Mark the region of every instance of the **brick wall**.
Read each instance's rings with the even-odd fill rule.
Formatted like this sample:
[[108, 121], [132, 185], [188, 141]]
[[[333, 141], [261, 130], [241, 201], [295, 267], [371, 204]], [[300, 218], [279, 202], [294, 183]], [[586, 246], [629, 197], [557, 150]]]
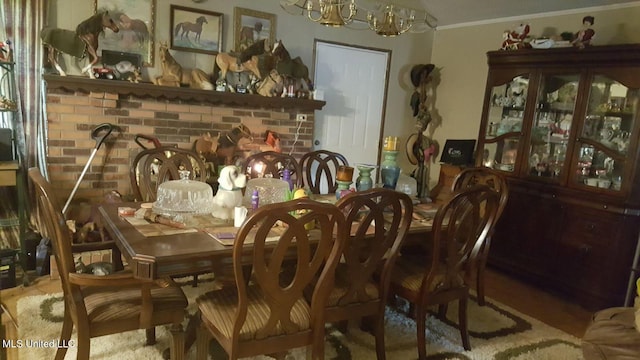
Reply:
[[[84, 198], [94, 202], [100, 202], [106, 193], [116, 189], [123, 195], [131, 194], [129, 179], [130, 162], [141, 149], [134, 141], [135, 134], [155, 135], [163, 145], [176, 145], [182, 148], [191, 148], [194, 141], [206, 132], [214, 136], [225, 133], [242, 122], [251, 130], [254, 140], [243, 139], [239, 144], [239, 154], [243, 156], [265, 149], [264, 134], [267, 129], [274, 131], [280, 135], [283, 152], [290, 152], [293, 146], [293, 154], [297, 159], [311, 148], [313, 132], [313, 112], [288, 110], [283, 111], [215, 106], [206, 103], [186, 102], [179, 100], [160, 100], [103, 92], [70, 91], [63, 89], [50, 89], [47, 95], [48, 139], [47, 157], [50, 179], [64, 205], [97, 143], [91, 138], [91, 131], [99, 124], [110, 123], [119, 127], [99, 149], [82, 181], [74, 199]], [[295, 118], [297, 113], [306, 113], [308, 120], [298, 128]], [[300, 130], [298, 140], [294, 145], [296, 130]]]

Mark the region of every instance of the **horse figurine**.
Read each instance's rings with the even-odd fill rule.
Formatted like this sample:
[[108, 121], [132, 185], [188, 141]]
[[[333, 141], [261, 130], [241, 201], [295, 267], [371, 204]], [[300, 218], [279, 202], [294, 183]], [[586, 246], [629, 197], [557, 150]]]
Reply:
[[177, 37], [181, 30], [180, 38], [182, 39], [186, 36], [188, 40], [189, 32], [194, 32], [195, 36], [193, 40], [199, 43], [203, 24], [208, 24], [208, 22], [204, 16], [201, 16], [197, 18], [195, 23], [187, 22], [178, 23], [175, 27], [174, 32], [174, 36]]
[[99, 45], [98, 40], [99, 35], [107, 28], [111, 30], [115, 33], [119, 32], [119, 28], [110, 16], [108, 11], [98, 13], [81, 22], [77, 27], [75, 32], [69, 30], [54, 28], [43, 28], [40, 33], [41, 38], [48, 50], [48, 59], [61, 76], [67, 76], [56, 60], [58, 54], [61, 52], [71, 55], [77, 58], [83, 58], [88, 52], [90, 59], [89, 64], [82, 68], [82, 73], [88, 72], [90, 78], [95, 78], [92, 68], [98, 61], [98, 56], [96, 51]]
[[227, 71], [238, 72], [250, 72], [258, 79], [262, 78], [259, 68], [259, 61], [258, 56], [270, 51], [270, 45], [266, 38], [255, 43], [236, 56], [229, 53], [218, 53], [216, 56], [214, 70], [214, 76], [217, 72], [216, 67], [220, 70], [220, 79], [226, 79]]
[[285, 47], [281, 40], [278, 40], [271, 51], [272, 56], [276, 57], [275, 68], [279, 74], [285, 77], [296, 81], [300, 81], [300, 86], [304, 89], [308, 90], [311, 83], [308, 67], [303, 63], [300, 57], [292, 59], [288, 51]]
[[239, 142], [242, 138], [246, 138], [253, 142], [253, 137], [250, 129], [245, 124], [240, 124], [224, 135], [219, 136], [216, 150], [216, 154], [219, 159], [224, 159], [223, 164], [230, 165], [234, 163], [234, 155]]
[[207, 90], [213, 90], [213, 84], [208, 81], [208, 77], [206, 73], [199, 69], [183, 69], [181, 65], [177, 62], [169, 52], [169, 48], [166, 42], [160, 42], [159, 50], [162, 72], [162, 76], [157, 77], [153, 82], [157, 85], [161, 85], [179, 87], [183, 84], [189, 85], [192, 88]]
[[278, 96], [283, 90], [283, 79], [281, 75], [273, 68], [266, 77], [258, 84], [257, 90], [257, 94], [268, 97]]

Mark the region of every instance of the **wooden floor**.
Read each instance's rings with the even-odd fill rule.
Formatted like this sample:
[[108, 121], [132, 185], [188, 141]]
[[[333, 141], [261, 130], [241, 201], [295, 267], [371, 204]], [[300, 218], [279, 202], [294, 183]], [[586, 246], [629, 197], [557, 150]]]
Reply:
[[[575, 336], [581, 338], [590, 320], [592, 313], [579, 306], [552, 295], [519, 281], [503, 273], [498, 272], [489, 268], [486, 273], [486, 292], [487, 296], [545, 323]], [[47, 276], [35, 279], [29, 287], [19, 286], [15, 288], [0, 291], [0, 299], [3, 305], [15, 316], [17, 300], [24, 296], [37, 295], [61, 291], [59, 280], [52, 280]], [[2, 314], [3, 336], [10, 339], [16, 337], [16, 332], [7, 314]], [[9, 353], [7, 359], [16, 359], [15, 354]]]

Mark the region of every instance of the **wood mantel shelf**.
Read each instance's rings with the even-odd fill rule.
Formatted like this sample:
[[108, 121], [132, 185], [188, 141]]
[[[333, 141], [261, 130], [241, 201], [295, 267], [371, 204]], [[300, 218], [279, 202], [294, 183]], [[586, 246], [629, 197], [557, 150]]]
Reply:
[[187, 102], [194, 102], [210, 104], [216, 106], [228, 106], [261, 109], [275, 109], [308, 111], [321, 110], [326, 103], [325, 101], [293, 98], [268, 97], [250, 94], [242, 94], [185, 88], [161, 86], [148, 83], [133, 83], [126, 81], [95, 79], [77, 76], [63, 76], [48, 74], [44, 76], [48, 89], [63, 89], [69, 91], [94, 92], [105, 92], [116, 93], [120, 95], [159, 99], [176, 100]]

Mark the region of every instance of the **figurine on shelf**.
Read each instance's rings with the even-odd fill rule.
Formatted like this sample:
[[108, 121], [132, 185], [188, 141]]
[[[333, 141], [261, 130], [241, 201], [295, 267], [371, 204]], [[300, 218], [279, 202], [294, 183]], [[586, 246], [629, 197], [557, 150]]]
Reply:
[[100, 12], [81, 22], [77, 27], [75, 32], [63, 29], [44, 27], [40, 33], [40, 37], [48, 51], [48, 59], [61, 76], [66, 76], [66, 74], [57, 62], [57, 55], [62, 52], [82, 59], [88, 53], [91, 62], [82, 69], [82, 73], [88, 72], [90, 78], [95, 78], [92, 68], [97, 63], [98, 59], [97, 50], [99, 45], [98, 41], [100, 33], [103, 33], [105, 28], [109, 28], [115, 33], [119, 32], [119, 28], [110, 16], [108, 12]]
[[585, 46], [589, 46], [591, 41], [595, 35], [595, 31], [591, 28], [594, 23], [594, 16], [585, 16], [583, 19], [583, 28], [577, 32], [575, 37], [571, 44], [576, 47], [580, 48], [584, 48]]
[[155, 78], [154, 83], [157, 85], [180, 87], [182, 83], [187, 85], [191, 88], [206, 90], [213, 90], [213, 84], [208, 79], [208, 75], [203, 71], [197, 68], [191, 69], [187, 69], [182, 67], [169, 52], [169, 48], [166, 42], [160, 42], [159, 51], [162, 71], [162, 75]]
[[9, 40], [4, 41], [6, 42], [0, 42], [0, 61], [7, 62], [12, 62], [13, 60], [13, 54], [11, 46], [11, 41]]
[[530, 25], [522, 23], [513, 30], [508, 30], [503, 33], [503, 42], [500, 50], [517, 50], [523, 48], [530, 47], [529, 41], [527, 41], [530, 30]]

